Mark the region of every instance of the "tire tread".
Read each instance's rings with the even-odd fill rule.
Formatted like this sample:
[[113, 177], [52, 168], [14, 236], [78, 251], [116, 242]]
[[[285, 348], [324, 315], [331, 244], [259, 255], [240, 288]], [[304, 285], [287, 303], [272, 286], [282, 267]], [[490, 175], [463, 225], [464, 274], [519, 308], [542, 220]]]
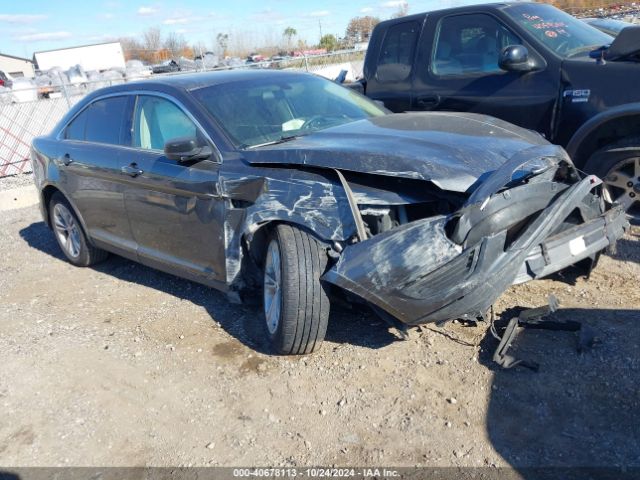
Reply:
[[282, 324], [280, 338], [275, 341], [276, 350], [284, 354], [309, 354], [320, 346], [326, 333], [329, 313], [329, 298], [319, 278], [327, 268], [328, 259], [319, 242], [305, 231], [285, 224], [280, 224], [275, 228], [274, 235], [279, 244], [282, 262], [282, 289], [283, 301], [281, 318]]

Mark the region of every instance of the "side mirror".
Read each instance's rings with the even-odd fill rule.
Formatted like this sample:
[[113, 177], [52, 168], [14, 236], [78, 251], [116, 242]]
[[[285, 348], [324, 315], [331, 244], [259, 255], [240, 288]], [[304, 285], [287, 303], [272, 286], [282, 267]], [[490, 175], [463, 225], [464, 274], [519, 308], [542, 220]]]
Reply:
[[527, 48], [522, 45], [509, 45], [502, 49], [500, 53], [499, 61], [498, 65], [502, 70], [514, 72], [527, 72], [534, 69], [534, 65], [529, 60], [529, 56]]
[[198, 146], [197, 138], [189, 137], [181, 137], [166, 141], [164, 148], [164, 153], [167, 158], [173, 160], [180, 162], [185, 162], [208, 159], [212, 156], [213, 152], [210, 146]]

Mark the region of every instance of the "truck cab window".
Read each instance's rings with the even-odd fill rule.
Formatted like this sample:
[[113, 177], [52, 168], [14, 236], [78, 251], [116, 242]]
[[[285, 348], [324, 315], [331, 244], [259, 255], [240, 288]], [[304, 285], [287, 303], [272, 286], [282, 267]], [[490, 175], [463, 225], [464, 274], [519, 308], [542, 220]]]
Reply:
[[446, 17], [440, 21], [433, 54], [432, 67], [432, 72], [438, 76], [459, 75], [474, 75], [486, 73], [497, 73], [501, 71], [498, 65], [500, 51], [506, 46], [522, 43], [520, 39], [492, 16], [484, 14], [471, 14]]
[[419, 22], [410, 21], [391, 26], [387, 31], [383, 41], [378, 60], [377, 75], [378, 81], [383, 82], [394, 82], [406, 80], [410, 75], [414, 57], [415, 47], [419, 33]]

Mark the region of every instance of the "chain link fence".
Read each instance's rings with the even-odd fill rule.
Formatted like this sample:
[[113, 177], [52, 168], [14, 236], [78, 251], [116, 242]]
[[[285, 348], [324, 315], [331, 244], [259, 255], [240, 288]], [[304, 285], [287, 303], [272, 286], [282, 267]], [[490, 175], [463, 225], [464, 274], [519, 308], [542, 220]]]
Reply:
[[[0, 178], [31, 171], [30, 154], [30, 144], [34, 137], [48, 133], [72, 106], [89, 92], [108, 86], [129, 81], [140, 80], [140, 76], [127, 77], [119, 72], [109, 71], [101, 80], [61, 84], [57, 86], [42, 88], [24, 88], [24, 83], [11, 89], [5, 89], [0, 92]], [[259, 68], [306, 71], [331, 79], [337, 78], [343, 70], [346, 71], [346, 81], [353, 81], [362, 75], [365, 51], [345, 51], [322, 55], [294, 57], [280, 60], [196, 70], [185, 71], [163, 74], [155, 74], [147, 78], [155, 78], [161, 76], [186, 74], [201, 71]]]

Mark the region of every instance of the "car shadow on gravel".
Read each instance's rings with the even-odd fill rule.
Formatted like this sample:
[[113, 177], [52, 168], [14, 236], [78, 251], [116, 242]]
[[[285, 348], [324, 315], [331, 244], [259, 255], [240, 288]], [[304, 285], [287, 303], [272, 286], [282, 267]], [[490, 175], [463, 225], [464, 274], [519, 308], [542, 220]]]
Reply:
[[628, 261], [635, 262], [640, 264], [640, 250], [639, 248], [640, 234], [638, 235], [630, 234], [634, 238], [633, 240], [625, 238], [618, 240], [617, 245], [617, 250], [615, 255], [612, 255], [616, 258], [624, 261]]
[[[640, 310], [618, 310], [562, 308], [553, 314], [554, 319], [579, 321], [590, 326], [596, 334], [596, 344], [581, 355], [577, 351], [577, 332], [522, 329], [510, 351], [513, 356], [541, 364], [538, 373], [519, 366], [505, 371], [491, 360], [498, 341], [488, 333], [481, 343], [480, 362], [493, 371], [494, 375], [487, 417], [487, 434], [494, 448], [512, 468], [516, 469], [524, 478], [542, 478], [536, 468], [559, 467], [586, 467], [593, 469], [573, 472], [560, 469], [547, 471], [551, 476], [543, 478], [593, 478], [635, 478], [626, 474], [638, 473], [640, 464], [640, 396]], [[518, 307], [503, 313], [496, 326], [503, 326], [524, 308]]]
[[[115, 255], [111, 255], [107, 260], [90, 268], [117, 278], [123, 281], [137, 284], [161, 291], [180, 299], [189, 301], [204, 308], [215, 322], [219, 323], [226, 332], [248, 347], [264, 354], [272, 354], [268, 348], [263, 331], [259, 292], [248, 295], [241, 305], [231, 303], [226, 295], [214, 289], [151, 268]], [[381, 348], [400, 339], [389, 331], [388, 327], [364, 307], [353, 305], [350, 309], [347, 303], [332, 308], [325, 342], [340, 344], [347, 343], [374, 349]], [[36, 222], [18, 232], [28, 245], [61, 261], [67, 261], [60, 250], [50, 229], [42, 222]]]

